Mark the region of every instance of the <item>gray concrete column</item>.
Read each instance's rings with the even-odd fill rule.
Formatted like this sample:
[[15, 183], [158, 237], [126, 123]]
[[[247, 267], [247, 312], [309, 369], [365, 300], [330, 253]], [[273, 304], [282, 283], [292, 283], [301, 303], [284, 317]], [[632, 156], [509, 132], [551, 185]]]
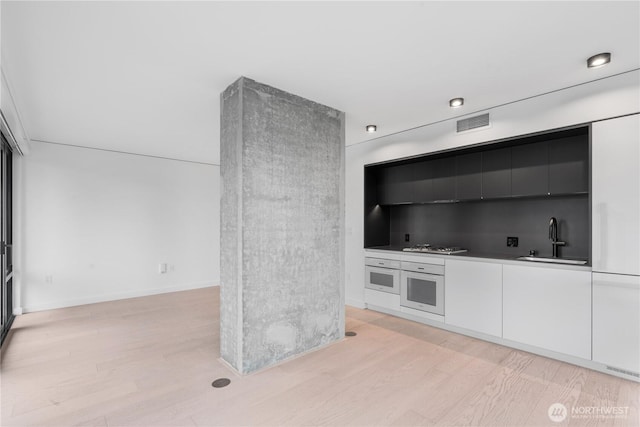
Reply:
[[248, 373], [341, 339], [344, 335], [344, 113], [243, 77], [228, 87], [221, 95], [221, 171], [223, 187], [221, 205], [221, 264], [220, 337], [222, 358], [241, 373]]

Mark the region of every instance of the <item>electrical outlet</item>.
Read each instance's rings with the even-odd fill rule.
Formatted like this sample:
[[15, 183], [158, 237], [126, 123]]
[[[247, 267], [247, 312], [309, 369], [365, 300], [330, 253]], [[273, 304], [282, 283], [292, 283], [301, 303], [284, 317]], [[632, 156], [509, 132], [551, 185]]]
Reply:
[[518, 247], [518, 237], [507, 237], [507, 246], [510, 247]]
[[410, 240], [410, 234], [405, 234], [405, 242], [409, 242]]
[[158, 269], [159, 274], [163, 274], [167, 273], [167, 263], [160, 263]]

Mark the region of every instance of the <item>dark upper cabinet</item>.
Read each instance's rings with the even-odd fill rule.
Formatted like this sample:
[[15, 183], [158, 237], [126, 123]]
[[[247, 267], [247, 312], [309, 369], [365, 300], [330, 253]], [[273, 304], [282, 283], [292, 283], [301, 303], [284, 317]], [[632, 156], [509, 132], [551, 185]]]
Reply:
[[433, 200], [433, 183], [432, 179], [433, 175], [432, 170], [428, 165], [428, 162], [423, 161], [413, 165], [413, 181], [414, 201], [419, 203]]
[[482, 185], [481, 189], [482, 193], [482, 198], [498, 198], [511, 196], [511, 148], [502, 148], [482, 152]]
[[522, 144], [456, 155], [452, 153], [447, 157], [415, 159], [410, 164], [393, 164], [375, 166], [377, 175], [377, 200], [380, 205], [388, 205], [410, 203], [424, 203], [453, 200], [469, 200], [584, 193], [589, 191], [589, 145], [587, 131], [577, 134], [555, 134], [546, 139], [537, 136], [534, 143], [531, 139], [514, 142]]
[[447, 157], [429, 161], [426, 166], [431, 169], [432, 195], [431, 201], [437, 201], [454, 200], [456, 197], [456, 166], [455, 157]]
[[472, 200], [481, 198], [482, 182], [482, 154], [478, 152], [469, 154], [459, 155], [455, 157], [456, 165], [456, 199], [461, 200]]
[[588, 139], [578, 136], [549, 141], [548, 147], [549, 175], [549, 195], [562, 194], [581, 193], [588, 192], [589, 187], [588, 182], [589, 170], [588, 147]]
[[511, 178], [512, 188], [511, 190], [512, 196], [523, 196], [548, 195], [549, 191], [548, 142], [547, 141], [529, 144], [512, 147], [512, 174]]
[[408, 203], [414, 201], [413, 193], [414, 191], [413, 170], [412, 165], [400, 165], [383, 168], [380, 174], [378, 197], [380, 205], [391, 204]]

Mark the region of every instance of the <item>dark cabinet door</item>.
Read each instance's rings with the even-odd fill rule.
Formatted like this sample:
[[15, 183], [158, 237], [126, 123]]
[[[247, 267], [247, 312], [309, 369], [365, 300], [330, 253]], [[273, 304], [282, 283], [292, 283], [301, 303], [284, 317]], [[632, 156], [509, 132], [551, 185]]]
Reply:
[[482, 182], [481, 178], [482, 168], [482, 153], [472, 153], [463, 155], [456, 156], [456, 198], [459, 200], [466, 200], [481, 199]]
[[545, 195], [549, 194], [548, 142], [541, 142], [512, 147], [512, 196], [524, 196]]
[[413, 191], [414, 187], [412, 174], [413, 172], [412, 165], [399, 165], [382, 169], [380, 176], [379, 199], [381, 205], [391, 204], [408, 203], [413, 202]]
[[588, 151], [588, 140], [583, 136], [579, 136], [548, 141], [549, 142], [548, 148], [549, 152], [549, 194], [560, 194], [583, 193], [588, 191], [588, 176], [589, 172]]
[[454, 200], [456, 196], [455, 191], [456, 182], [455, 157], [448, 157], [429, 161], [427, 166], [431, 169], [432, 177], [432, 201], [439, 201]]
[[433, 183], [432, 179], [433, 177], [432, 170], [429, 166], [429, 162], [423, 161], [413, 165], [413, 179], [414, 201], [418, 203], [424, 203], [433, 200]]
[[489, 150], [482, 153], [482, 198], [486, 199], [507, 197], [511, 196], [511, 148], [503, 148], [499, 149]]

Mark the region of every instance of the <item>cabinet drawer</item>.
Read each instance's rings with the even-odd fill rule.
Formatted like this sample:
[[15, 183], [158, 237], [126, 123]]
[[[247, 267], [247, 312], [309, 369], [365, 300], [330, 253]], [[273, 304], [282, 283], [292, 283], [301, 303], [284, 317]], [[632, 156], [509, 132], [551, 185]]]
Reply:
[[409, 262], [403, 261], [401, 264], [401, 269], [407, 271], [439, 275], [444, 275], [445, 267], [442, 265], [427, 264], [421, 263]]
[[378, 267], [389, 268], [394, 268], [399, 269], [401, 265], [401, 261], [393, 260], [374, 258], [366, 257], [365, 260], [365, 265]]
[[394, 294], [386, 292], [380, 292], [375, 290], [365, 289], [365, 302], [368, 306], [370, 305], [388, 309], [396, 311], [400, 311], [400, 297], [398, 294]]

